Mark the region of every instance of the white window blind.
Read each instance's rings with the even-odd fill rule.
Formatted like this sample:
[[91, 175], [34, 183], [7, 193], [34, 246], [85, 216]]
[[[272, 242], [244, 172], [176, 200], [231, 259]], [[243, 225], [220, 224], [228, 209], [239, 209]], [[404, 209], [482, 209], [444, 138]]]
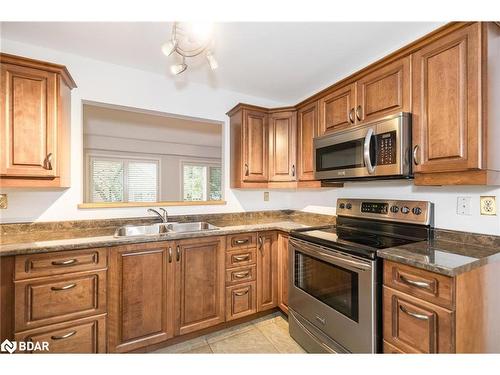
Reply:
[[192, 163], [183, 163], [183, 200], [188, 201], [218, 200], [222, 200], [221, 173], [221, 167], [216, 165]]
[[154, 202], [159, 200], [159, 161], [155, 160], [139, 160], [113, 157], [89, 156], [89, 165], [89, 198], [91, 202]]

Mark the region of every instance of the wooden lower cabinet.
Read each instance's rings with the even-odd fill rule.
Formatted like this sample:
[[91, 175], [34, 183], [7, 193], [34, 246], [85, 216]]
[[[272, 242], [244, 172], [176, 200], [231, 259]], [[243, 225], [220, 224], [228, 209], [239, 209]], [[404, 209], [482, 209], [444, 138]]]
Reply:
[[79, 319], [74, 321], [57, 324], [22, 332], [15, 335], [15, 341], [21, 341], [39, 343], [48, 342], [48, 351], [32, 351], [32, 353], [106, 353], [106, 315], [99, 315], [101, 316]]
[[289, 238], [287, 234], [280, 233], [278, 236], [278, 306], [283, 312], [288, 313], [288, 293], [289, 271], [289, 253], [288, 246]]
[[384, 340], [408, 353], [450, 353], [454, 352], [453, 338], [453, 313], [448, 310], [410, 296], [387, 287], [384, 287], [383, 298], [384, 314]]
[[161, 342], [174, 336], [174, 318], [173, 309], [174, 295], [173, 260], [171, 256], [173, 243], [165, 242], [141, 244], [129, 245], [115, 248], [110, 251], [109, 268], [109, 296], [108, 319], [108, 352], [127, 352], [145, 346]]
[[259, 232], [258, 237], [257, 262], [257, 311], [262, 311], [274, 308], [278, 305], [278, 285], [277, 281], [278, 277], [278, 237], [276, 232]]
[[175, 331], [178, 336], [222, 323], [225, 319], [225, 300], [224, 296], [225, 286], [225, 269], [224, 265], [225, 245], [225, 237], [208, 237], [202, 238], [183, 240], [176, 242], [175, 269], [175, 310], [177, 314]]
[[226, 320], [229, 321], [253, 314], [257, 312], [256, 301], [256, 283], [254, 280], [253, 282], [245, 283], [227, 287], [226, 290]]

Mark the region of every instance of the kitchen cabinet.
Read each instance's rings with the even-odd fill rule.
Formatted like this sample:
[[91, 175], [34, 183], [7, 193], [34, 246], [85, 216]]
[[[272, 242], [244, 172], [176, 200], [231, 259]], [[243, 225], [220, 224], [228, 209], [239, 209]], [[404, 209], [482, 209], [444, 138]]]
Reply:
[[276, 307], [278, 303], [278, 241], [277, 232], [258, 232], [257, 267], [257, 311], [264, 311]]
[[251, 315], [257, 313], [256, 300], [256, 281], [230, 286], [226, 288], [226, 320], [229, 321]]
[[1, 147], [0, 170], [0, 182], [3, 187], [70, 187], [70, 126], [71, 90], [76, 86], [67, 69], [63, 66], [6, 54], [0, 54], [0, 80], [1, 84], [0, 107], [0, 143]]
[[174, 261], [175, 267], [175, 310], [177, 315], [175, 333], [181, 335], [216, 325], [225, 321], [225, 269], [224, 265], [225, 251], [225, 237], [215, 237], [210, 237], [181, 240], [176, 242]]
[[348, 85], [337, 88], [323, 97], [319, 99], [319, 112], [320, 118], [319, 122], [320, 130], [320, 135], [324, 135], [333, 132], [344, 129], [355, 123], [354, 113], [355, 103], [355, 84], [348, 84]]
[[289, 249], [288, 245], [289, 241], [289, 236], [281, 232], [278, 236], [278, 305], [280, 309], [284, 312], [288, 314], [288, 294], [289, 272]]
[[321, 183], [314, 180], [312, 161], [313, 157], [312, 139], [316, 134], [317, 113], [309, 112], [303, 112], [302, 122], [297, 125], [297, 110], [293, 107], [287, 107], [272, 109], [263, 108], [240, 103], [227, 113], [230, 118], [230, 182], [231, 188], [258, 188], [262, 189], [283, 188], [321, 188]]
[[296, 172], [296, 157], [297, 153], [296, 149], [297, 143], [296, 137], [297, 133], [296, 117], [297, 115], [296, 111], [274, 111], [269, 116], [269, 181], [295, 181], [297, 177]]
[[454, 276], [447, 276], [392, 261], [384, 260], [383, 289], [383, 331], [384, 351], [391, 353], [495, 353], [500, 351], [500, 345], [496, 337], [500, 327], [496, 317], [494, 301], [497, 299], [496, 276], [500, 270], [499, 263], [491, 263]]
[[127, 245], [113, 248], [110, 252], [109, 278], [108, 347], [108, 352], [125, 352], [164, 341], [174, 336], [174, 267], [173, 242], [159, 242], [155, 243]]
[[382, 65], [371, 72], [363, 76], [356, 81], [356, 106], [354, 113], [357, 124], [367, 123], [392, 114], [411, 111], [411, 90], [410, 57], [408, 56], [396, 60], [386, 65]]
[[299, 108], [297, 114], [298, 119], [297, 142], [297, 175], [299, 181], [314, 181], [314, 154], [313, 139], [319, 134], [319, 106], [317, 101]]

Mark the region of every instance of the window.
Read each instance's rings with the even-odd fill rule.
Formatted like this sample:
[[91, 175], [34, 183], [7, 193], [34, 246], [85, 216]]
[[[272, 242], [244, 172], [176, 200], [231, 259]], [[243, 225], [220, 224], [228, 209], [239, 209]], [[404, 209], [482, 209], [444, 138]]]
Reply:
[[221, 169], [220, 165], [212, 164], [190, 163], [182, 163], [182, 180], [183, 200], [188, 201], [220, 200], [222, 199], [221, 176]]
[[159, 195], [159, 160], [148, 160], [98, 156], [89, 156], [89, 197], [91, 202], [154, 202], [158, 201]]

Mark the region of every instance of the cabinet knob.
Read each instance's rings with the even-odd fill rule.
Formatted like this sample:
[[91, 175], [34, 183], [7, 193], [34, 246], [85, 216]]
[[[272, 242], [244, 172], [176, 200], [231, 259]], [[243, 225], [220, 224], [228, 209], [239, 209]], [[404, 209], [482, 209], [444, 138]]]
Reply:
[[181, 257], [180, 251], [180, 247], [181, 246], [177, 245], [176, 250], [176, 261], [179, 262]]
[[358, 105], [357, 109], [356, 107], [356, 117], [358, 121], [361, 121], [362, 119], [362, 109], [361, 105]]
[[415, 165], [419, 165], [420, 161], [418, 160], [419, 152], [418, 154], [419, 149], [419, 145], [415, 145], [413, 149], [413, 161]]
[[46, 157], [44, 161], [44, 165], [43, 168], [48, 170], [52, 170], [53, 169], [52, 164], [52, 158], [53, 154], [51, 153], [49, 153]]
[[348, 116], [349, 118], [350, 123], [353, 124], [354, 124], [355, 121], [354, 116], [354, 111], [355, 111], [353, 107], [349, 112]]
[[247, 163], [245, 163], [245, 176], [249, 176], [249, 167]]
[[295, 177], [296, 170], [295, 169], [295, 164], [293, 164], [292, 167], [292, 177]]

